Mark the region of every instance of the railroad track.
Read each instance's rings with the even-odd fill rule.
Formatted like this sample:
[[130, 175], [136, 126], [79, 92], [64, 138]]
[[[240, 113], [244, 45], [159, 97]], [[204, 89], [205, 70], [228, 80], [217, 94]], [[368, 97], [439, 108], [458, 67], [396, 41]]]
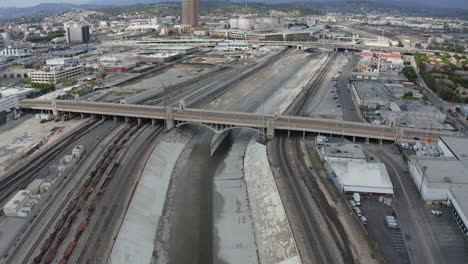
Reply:
[[231, 68], [230, 70], [211, 75], [209, 79], [205, 77], [208, 75], [204, 75], [205, 78], [198, 80], [190, 85], [182, 84], [174, 86], [170, 89], [167, 89], [166, 95], [160, 94], [150, 99], [143, 101], [143, 104], [160, 105], [177, 106], [180, 100], [184, 100], [187, 107], [201, 107], [210, 101], [220, 96], [229, 87], [242, 78], [247, 78], [284, 56], [285, 52], [281, 52], [272, 56], [259, 64], [252, 64], [238, 68]]
[[[106, 145], [106, 147], [101, 149], [97, 159], [92, 162], [91, 166], [88, 166], [86, 172], [93, 169], [91, 173], [86, 173], [82, 176], [81, 181], [77, 183], [73, 191], [66, 201], [62, 203], [61, 208], [67, 208], [59, 221], [57, 221], [54, 232], [50, 233], [51, 225], [44, 229], [44, 237], [49, 231], [51, 241], [45, 249], [41, 249], [41, 253], [34, 259], [35, 263], [44, 259], [44, 263], [50, 263], [53, 259], [57, 257], [58, 251], [65, 245], [65, 241], [69, 235], [73, 226], [83, 214], [85, 219], [89, 219], [92, 214], [91, 207], [95, 202], [99, 201], [97, 190], [101, 181], [105, 184], [107, 178], [103, 177], [105, 173], [109, 168], [110, 162], [113, 158], [120, 148], [126, 141], [124, 136], [131, 137], [137, 129], [136, 126], [133, 131], [128, 126], [117, 133]], [[34, 245], [33, 249], [29, 251], [29, 255], [26, 262], [35, 251], [42, 239], [38, 239], [37, 244]], [[74, 243], [79, 239], [81, 232], [76, 231]], [[61, 214], [61, 209], [54, 216], [56, 220], [56, 217]], [[57, 227], [60, 221], [62, 221], [61, 227]], [[82, 184], [84, 178], [88, 179]], [[71, 203], [70, 201], [73, 196], [74, 199]], [[65, 235], [61, 236], [63, 230]], [[91, 204], [87, 205], [90, 200]], [[103, 188], [99, 188], [100, 192]], [[83, 223], [81, 219], [80, 224]], [[66, 227], [63, 226], [67, 223]]]
[[[274, 145], [274, 150], [279, 158], [281, 174], [291, 191], [290, 196], [295, 207], [295, 211], [300, 218], [300, 222], [305, 232], [302, 234], [306, 241], [306, 252], [301, 253], [311, 257], [313, 263], [354, 263], [354, 259], [351, 250], [348, 246], [349, 240], [343, 227], [339, 221], [335, 209], [331, 207], [322, 191], [318, 186], [317, 181], [318, 174], [316, 170], [312, 168], [307, 168], [305, 164], [304, 155], [300, 149], [300, 138], [294, 136], [290, 138], [282, 135], [277, 138], [277, 144]], [[333, 241], [332, 243], [323, 241], [329, 237], [328, 241]]]
[[0, 180], [0, 204], [4, 204], [9, 197], [17, 191], [25, 187], [36, 177], [38, 172], [49, 166], [49, 164], [56, 161], [64, 156], [64, 153], [70, 152], [76, 145], [79, 140], [90, 131], [103, 124], [101, 123], [95, 124], [95, 122], [91, 122], [75, 131], [65, 139], [55, 144], [41, 153], [36, 154], [28, 163], [28, 164], [19, 168]]
[[[129, 204], [125, 201], [126, 197], [122, 193], [128, 193], [128, 187], [133, 178], [129, 175], [133, 175], [136, 173], [142, 157], [152, 143], [164, 130], [163, 126], [159, 126], [152, 131], [143, 141], [146, 147], [137, 152], [141, 155], [132, 155], [126, 163], [131, 165], [127, 166], [121, 171], [119, 176], [114, 176], [113, 187], [109, 186], [114, 191], [109, 193], [101, 199], [105, 200], [105, 206], [99, 209], [99, 214], [94, 216], [95, 221], [93, 227], [89, 231], [89, 235], [87, 239], [83, 244], [83, 248], [80, 253], [74, 261], [77, 263], [90, 263], [91, 260], [101, 263], [107, 263], [103, 260], [108, 258], [107, 250], [111, 249], [115, 241], [114, 234], [118, 233], [123, 222], [123, 218], [117, 218], [115, 214], [125, 214], [128, 208]], [[123, 152], [119, 162], [121, 163], [129, 156], [130, 146]], [[141, 131], [139, 136], [135, 138], [132, 144], [135, 144], [145, 131]]]
[[[23, 248], [26, 242], [30, 243], [31, 241], [30, 237], [34, 231], [38, 226], [47, 214], [51, 208], [57, 200], [62, 194], [64, 189], [63, 187], [70, 183], [73, 177], [68, 177], [64, 183], [55, 191], [54, 195], [51, 200], [47, 201], [45, 208], [41, 208], [41, 212], [34, 220], [32, 224], [28, 229], [28, 231], [24, 234], [19, 243], [15, 247], [13, 251], [9, 256], [5, 264], [14, 263], [13, 261], [18, 261], [14, 259]], [[32, 257], [32, 255], [37, 247], [38, 249], [43, 238], [45, 238], [50, 229], [62, 212], [62, 210], [59, 210], [49, 218], [45, 227], [40, 234], [38, 239], [32, 243], [34, 244], [23, 259], [22, 263], [31, 263], [27, 261]], [[76, 184], [74, 189], [78, 189], [79, 186], [83, 180], [85, 178], [89, 175], [89, 171], [93, 168], [94, 164], [97, 163], [98, 159], [94, 159], [89, 167], [85, 171], [85, 172]], [[73, 192], [67, 194], [66, 198], [64, 200], [60, 205], [59, 208], [65, 208], [68, 203], [73, 196]], [[96, 138], [103, 139], [107, 134], [107, 130], [105, 130], [104, 135], [100, 135]], [[96, 149], [99, 144], [95, 144], [93, 148], [88, 151], [89, 154]], [[82, 165], [74, 169], [74, 173], [78, 171], [86, 160], [82, 164]], [[82, 140], [85, 140], [86, 138], [95, 135], [91, 134], [86, 135]], [[101, 154], [105, 151], [105, 147], [99, 153]], [[115, 124], [113, 127], [115, 128]]]
[[[355, 263], [352, 252], [349, 246], [349, 240], [343, 226], [339, 221], [335, 209], [331, 207], [322, 191], [317, 184], [318, 172], [313, 168], [307, 168], [304, 153], [301, 152], [300, 139], [295, 136], [290, 137], [280, 134], [275, 137], [272, 146], [272, 151], [278, 160], [280, 172], [282, 177], [276, 181], [284, 181], [286, 187], [289, 191], [287, 193], [293, 203], [293, 207], [286, 211], [298, 217], [297, 221], [302, 228], [292, 228], [296, 242], [300, 237], [304, 237], [304, 250], [299, 252], [303, 261], [310, 259], [312, 263]], [[314, 95], [320, 86], [335, 60], [337, 53], [332, 53], [320, 68], [306, 88], [299, 94], [285, 112], [292, 115], [299, 115], [308, 114], [302, 112], [305, 105], [310, 97]], [[323, 241], [328, 237], [328, 242]], [[297, 233], [303, 231], [305, 233]]]

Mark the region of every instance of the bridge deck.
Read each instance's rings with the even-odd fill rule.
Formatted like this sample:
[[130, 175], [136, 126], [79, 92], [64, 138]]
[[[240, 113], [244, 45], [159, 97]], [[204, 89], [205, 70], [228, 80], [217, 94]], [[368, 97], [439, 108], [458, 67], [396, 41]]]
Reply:
[[212, 110], [192, 109], [173, 109], [168, 112], [162, 107], [156, 106], [137, 105], [110, 103], [105, 103], [74, 101], [52, 100], [22, 100], [19, 108], [62, 112], [81, 113], [128, 117], [164, 120], [176, 121], [186, 123], [194, 123], [233, 127], [248, 127], [252, 128], [297, 131], [323, 133], [348, 136], [396, 141], [434, 140], [441, 135], [454, 135], [450, 132], [441, 130], [429, 130], [387, 126], [345, 121], [305, 117], [274, 115], [266, 115], [238, 112], [232, 112]]

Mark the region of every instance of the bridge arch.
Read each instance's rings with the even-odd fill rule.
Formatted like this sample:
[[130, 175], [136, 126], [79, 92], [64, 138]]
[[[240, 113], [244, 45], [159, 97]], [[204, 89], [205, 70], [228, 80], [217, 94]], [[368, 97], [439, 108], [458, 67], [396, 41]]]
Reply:
[[239, 129], [248, 129], [255, 132], [259, 133], [265, 136], [265, 132], [260, 128], [252, 127], [246, 127], [227, 125], [220, 125], [207, 123], [187, 122], [176, 122], [175, 127], [180, 127], [186, 125], [193, 125], [202, 126], [207, 128], [218, 134], [221, 134], [230, 130]]

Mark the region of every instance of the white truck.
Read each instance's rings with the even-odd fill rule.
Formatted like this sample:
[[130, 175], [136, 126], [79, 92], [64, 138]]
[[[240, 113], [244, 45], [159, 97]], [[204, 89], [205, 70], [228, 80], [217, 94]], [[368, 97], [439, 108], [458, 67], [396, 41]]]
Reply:
[[361, 204], [360, 199], [361, 201], [359, 193], [354, 192], [356, 193], [353, 194], [353, 198], [357, 206], [360, 206]]

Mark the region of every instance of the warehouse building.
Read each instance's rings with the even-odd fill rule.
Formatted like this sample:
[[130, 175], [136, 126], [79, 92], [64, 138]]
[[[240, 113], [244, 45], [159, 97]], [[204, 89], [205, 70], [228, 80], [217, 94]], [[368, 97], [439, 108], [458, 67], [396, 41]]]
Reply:
[[30, 198], [30, 191], [28, 190], [20, 190], [4, 205], [3, 210], [5, 214], [5, 216], [10, 217], [26, 217], [28, 212], [30, 211], [29, 208], [25, 208], [25, 204], [27, 203]]
[[447, 193], [450, 189], [459, 188], [468, 188], [468, 140], [463, 137], [451, 137], [445, 136], [439, 138], [437, 146], [442, 155], [438, 156], [424, 155], [424, 150], [419, 151], [418, 155], [413, 155], [408, 157], [407, 162], [408, 169], [424, 201], [428, 203], [440, 202], [442, 203], [447, 200]]
[[53, 58], [55, 59], [50, 59], [46, 61], [46, 64], [52, 66], [57, 66], [72, 65], [76, 65], [78, 64], [78, 60], [73, 58]]
[[252, 49], [252, 45], [247, 43], [237, 42], [235, 42], [227, 40], [223, 40], [223, 41], [218, 42], [215, 48], [215, 50], [222, 51], [248, 51]]
[[326, 170], [333, 181], [340, 191], [346, 194], [356, 192], [367, 195], [393, 195], [393, 186], [391, 182], [384, 163], [368, 162], [365, 154], [360, 145], [340, 142], [336, 143], [327, 142], [325, 136], [317, 136], [317, 150]]
[[393, 186], [391, 182], [385, 166], [383, 163], [369, 163], [361, 159], [338, 158], [332, 157], [325, 157], [325, 167], [340, 191], [351, 194], [352, 193], [357, 192], [369, 195], [393, 195]]
[[450, 189], [447, 194], [448, 198], [447, 199], [448, 205], [451, 206], [451, 211], [453, 215], [455, 220], [459, 226], [465, 236], [468, 237], [468, 188], [455, 188]]
[[157, 45], [159, 46], [149, 47], [144, 49], [144, 52], [158, 53], [161, 54], [163, 53], [168, 54], [185, 54], [187, 55], [192, 54], [198, 51], [198, 47], [194, 46], [189, 46], [169, 45]]

